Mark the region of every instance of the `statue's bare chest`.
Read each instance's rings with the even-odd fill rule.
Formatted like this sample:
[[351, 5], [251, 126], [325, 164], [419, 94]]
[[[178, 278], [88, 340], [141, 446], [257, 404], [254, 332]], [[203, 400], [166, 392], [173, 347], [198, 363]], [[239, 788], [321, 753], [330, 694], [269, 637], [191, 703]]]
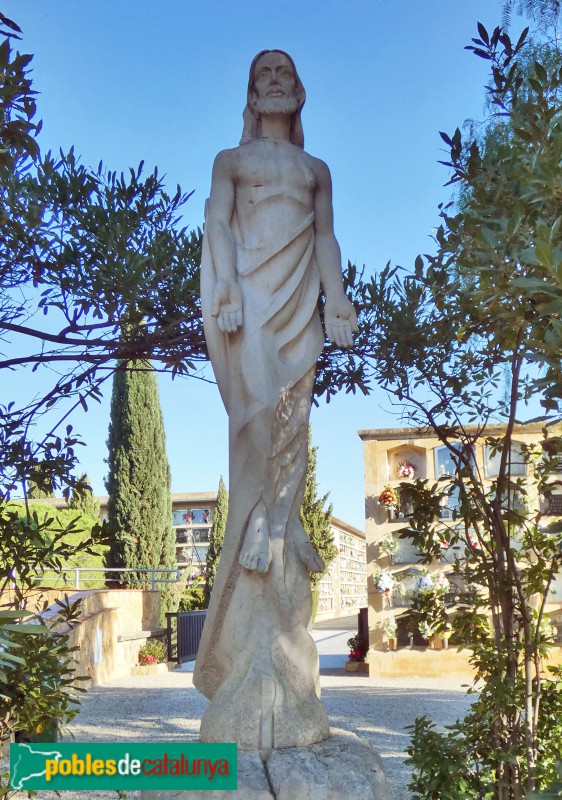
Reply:
[[279, 143], [263, 140], [259, 140], [238, 149], [235, 179], [236, 191], [241, 201], [257, 203], [262, 199], [283, 193], [307, 205], [311, 203], [316, 187], [316, 176], [308, 163], [306, 154], [294, 146], [286, 143]]

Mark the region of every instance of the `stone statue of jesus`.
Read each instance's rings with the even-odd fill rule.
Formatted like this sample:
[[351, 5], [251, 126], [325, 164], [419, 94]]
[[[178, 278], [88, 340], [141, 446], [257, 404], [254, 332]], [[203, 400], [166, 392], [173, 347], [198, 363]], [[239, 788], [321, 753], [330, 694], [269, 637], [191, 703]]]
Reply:
[[207, 203], [201, 275], [202, 310], [209, 355], [229, 418], [230, 487], [228, 519], [223, 548], [195, 668], [194, 683], [211, 701], [201, 723], [202, 741], [236, 741], [244, 749], [268, 749], [311, 744], [329, 736], [328, 720], [319, 699], [317, 653], [307, 629], [311, 613], [310, 573], [325, 569], [299, 522], [307, 465], [307, 432], [316, 363], [325, 341], [318, 311], [320, 285], [326, 296], [324, 315], [326, 335], [337, 347], [350, 347], [356, 324], [355, 310], [343, 291], [340, 250], [334, 234], [330, 174], [326, 164], [305, 152], [300, 112], [306, 95], [291, 58], [280, 50], [260, 52], [251, 64], [243, 136], [239, 147], [219, 153], [214, 164], [210, 197]]

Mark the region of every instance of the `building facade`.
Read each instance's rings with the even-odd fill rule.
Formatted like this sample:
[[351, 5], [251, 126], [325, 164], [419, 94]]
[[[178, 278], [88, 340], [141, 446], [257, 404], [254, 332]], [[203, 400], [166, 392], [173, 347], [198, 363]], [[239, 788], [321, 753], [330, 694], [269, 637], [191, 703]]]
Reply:
[[[331, 518], [331, 531], [338, 553], [318, 587], [319, 594], [316, 618], [320, 620], [354, 614], [367, 605], [367, 575], [365, 533], [335, 517]], [[177, 565], [182, 571], [189, 570], [190, 580], [204, 575], [209, 538], [217, 496], [216, 491], [195, 493], [172, 493], [172, 522], [176, 536]], [[100, 518], [107, 519], [107, 496], [97, 497], [100, 504]], [[66, 505], [64, 500], [57, 499], [49, 501], [62, 507]]]
[[335, 517], [331, 518], [331, 532], [338, 551], [337, 555], [318, 585], [319, 596], [316, 616], [317, 620], [335, 618], [357, 613], [361, 607], [367, 607], [367, 574], [365, 533]]
[[[362, 430], [358, 432], [363, 442], [365, 487], [368, 606], [369, 610], [369, 660], [376, 659], [376, 653], [385, 651], [397, 641], [398, 647], [427, 646], [427, 642], [410, 623], [409, 610], [412, 594], [426, 569], [434, 582], [443, 574], [450, 582], [451, 594], [462, 593], [463, 587], [456, 584], [451, 567], [457, 557], [463, 558], [463, 545], [443, 546], [441, 557], [428, 564], [421, 564], [421, 555], [408, 538], [399, 538], [397, 531], [405, 527], [411, 510], [406, 503], [398, 498], [398, 507], [385, 507], [386, 494], [396, 492], [401, 482], [420, 479], [433, 483], [443, 477], [453, 474], [455, 469], [448, 450], [432, 432], [406, 428]], [[540, 511], [545, 524], [562, 516], [562, 484], [554, 487], [549, 498], [539, 497], [534, 481], [533, 464], [526, 464], [521, 454], [521, 446], [536, 445], [539, 449], [543, 435], [544, 421], [515, 426], [511, 456], [511, 474], [522, 479], [525, 487], [525, 497], [514, 497], [515, 507], [521, 503]], [[498, 473], [500, 454], [484, 442], [477, 441], [472, 449], [472, 457], [485, 481], [492, 482]], [[558, 623], [562, 606], [562, 576], [558, 575], [547, 600], [551, 621]], [[453, 519], [459, 496], [453, 495], [442, 498], [441, 519], [451, 526], [461, 524]], [[500, 425], [487, 427], [486, 436], [501, 438], [506, 429]], [[392, 589], [386, 592], [381, 575], [391, 574]], [[388, 636], [392, 622], [396, 623], [397, 637]], [[552, 433], [560, 436], [561, 425], [552, 428]], [[476, 433], [476, 427], [467, 426], [467, 433]]]
[[[178, 569], [189, 570], [190, 578], [195, 578], [204, 575], [207, 551], [209, 544], [209, 535], [212, 524], [212, 517], [218, 496], [216, 492], [180, 493], [172, 493], [172, 525], [175, 531], [176, 541], [176, 556]], [[100, 504], [100, 519], [107, 520], [107, 496], [97, 498]]]

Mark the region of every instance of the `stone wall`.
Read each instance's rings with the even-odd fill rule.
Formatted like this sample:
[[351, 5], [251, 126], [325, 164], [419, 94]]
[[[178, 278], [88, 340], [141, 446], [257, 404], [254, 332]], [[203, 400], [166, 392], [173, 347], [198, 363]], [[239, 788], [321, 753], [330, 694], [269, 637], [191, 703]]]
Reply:
[[70, 602], [82, 598], [82, 614], [80, 623], [71, 630], [71, 645], [80, 647], [75, 656], [78, 663], [77, 674], [90, 676], [92, 685], [102, 685], [115, 678], [131, 674], [131, 669], [137, 662], [138, 650], [147, 640], [152, 632], [159, 630], [160, 608], [160, 594], [157, 590], [96, 590], [89, 592], [80, 592], [70, 596]]
[[[410, 648], [406, 647], [393, 651], [380, 651], [372, 648], [366, 656], [369, 678], [408, 678], [429, 677], [440, 678], [444, 677], [461, 679], [471, 683], [474, 678], [474, 671], [469, 661], [471, 651], [467, 649], [458, 649], [452, 646], [448, 649]], [[562, 647], [554, 646], [550, 651], [547, 659], [543, 659], [543, 668], [546, 673], [546, 666], [562, 666]]]

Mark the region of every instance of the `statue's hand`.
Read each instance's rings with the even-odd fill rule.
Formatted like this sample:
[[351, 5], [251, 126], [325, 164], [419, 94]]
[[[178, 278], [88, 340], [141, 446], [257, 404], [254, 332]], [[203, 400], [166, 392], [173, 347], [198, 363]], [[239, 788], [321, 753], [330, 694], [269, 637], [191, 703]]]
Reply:
[[327, 299], [325, 304], [324, 317], [326, 333], [330, 341], [338, 347], [343, 348], [351, 347], [353, 344], [353, 331], [358, 332], [356, 311], [352, 303], [344, 295], [335, 300]]
[[217, 283], [213, 293], [212, 306], [212, 316], [217, 317], [217, 323], [220, 330], [229, 333], [234, 332], [243, 324], [242, 295], [240, 288], [236, 282], [220, 280]]

